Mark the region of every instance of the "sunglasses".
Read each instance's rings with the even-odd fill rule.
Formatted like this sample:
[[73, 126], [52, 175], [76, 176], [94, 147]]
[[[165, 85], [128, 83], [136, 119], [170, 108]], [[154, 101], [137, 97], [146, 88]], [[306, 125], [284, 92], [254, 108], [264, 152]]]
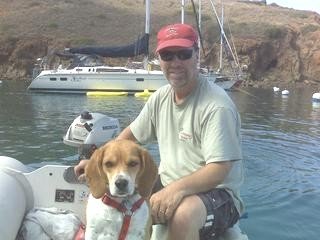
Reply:
[[173, 60], [175, 56], [180, 60], [185, 61], [183, 60], [187, 60], [191, 58], [193, 54], [193, 49], [181, 49], [183, 50], [175, 51], [163, 51], [159, 52], [159, 53], [161, 60], [166, 61], [171, 61]]

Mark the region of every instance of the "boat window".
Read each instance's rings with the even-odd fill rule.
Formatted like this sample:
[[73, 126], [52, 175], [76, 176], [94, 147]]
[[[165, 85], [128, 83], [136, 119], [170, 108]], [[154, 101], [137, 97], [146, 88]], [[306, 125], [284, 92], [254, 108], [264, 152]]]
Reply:
[[113, 69], [107, 68], [98, 68], [97, 67], [96, 72], [128, 72], [128, 70], [119, 68], [120, 69], [114, 68]]
[[220, 76], [216, 77], [215, 83], [216, 81], [216, 83], [219, 82], [225, 82], [230, 80], [228, 77], [224, 76]]
[[51, 81], [56, 81], [57, 79], [55, 77], [51, 77], [50, 80]]
[[60, 81], [67, 81], [67, 78], [66, 77], [62, 77], [61, 76]]
[[144, 78], [136, 78], [136, 81], [144, 81]]
[[76, 71], [78, 71], [78, 72], [83, 70], [81, 68], [77, 68]]

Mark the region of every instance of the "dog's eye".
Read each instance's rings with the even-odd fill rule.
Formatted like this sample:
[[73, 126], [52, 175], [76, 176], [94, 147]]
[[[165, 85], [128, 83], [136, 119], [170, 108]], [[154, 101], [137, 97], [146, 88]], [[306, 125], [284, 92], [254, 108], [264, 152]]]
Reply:
[[104, 163], [105, 167], [110, 168], [112, 168], [114, 166], [113, 162], [107, 161], [109, 162], [106, 162]]
[[138, 165], [139, 163], [135, 161], [130, 161], [128, 164], [129, 167], [134, 167]]

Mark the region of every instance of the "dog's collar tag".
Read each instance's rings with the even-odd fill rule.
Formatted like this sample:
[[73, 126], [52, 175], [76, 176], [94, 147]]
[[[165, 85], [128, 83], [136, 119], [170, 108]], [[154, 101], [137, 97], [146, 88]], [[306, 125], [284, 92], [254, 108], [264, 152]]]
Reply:
[[130, 218], [133, 214], [133, 213], [130, 209], [126, 209], [128, 210], [123, 214], [126, 216], [130, 216]]
[[124, 199], [126, 200], [123, 200], [121, 204], [122, 204], [126, 211], [123, 212], [124, 216], [131, 216], [133, 215], [133, 211], [131, 209], [132, 207], [128, 199]]

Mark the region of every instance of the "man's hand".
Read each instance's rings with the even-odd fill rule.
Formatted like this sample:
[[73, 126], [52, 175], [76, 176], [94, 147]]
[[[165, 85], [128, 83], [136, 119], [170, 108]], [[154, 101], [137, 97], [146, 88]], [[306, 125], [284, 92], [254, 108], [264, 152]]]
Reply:
[[164, 223], [173, 216], [174, 212], [184, 198], [184, 197], [196, 194], [200, 192], [205, 192], [216, 187], [218, 185], [223, 181], [229, 172], [233, 164], [229, 161], [224, 162], [212, 163], [206, 165], [193, 173], [173, 182], [158, 192], [155, 193], [151, 196], [150, 201], [153, 219], [154, 223]]
[[74, 168], [75, 175], [78, 177], [79, 182], [85, 182], [85, 168], [88, 163], [89, 160], [81, 160]]
[[180, 191], [176, 188], [174, 183], [167, 186], [161, 190], [153, 194], [150, 199], [151, 208], [151, 212], [153, 220], [153, 223], [165, 223], [172, 217], [174, 212], [184, 197], [184, 195], [182, 191]]

